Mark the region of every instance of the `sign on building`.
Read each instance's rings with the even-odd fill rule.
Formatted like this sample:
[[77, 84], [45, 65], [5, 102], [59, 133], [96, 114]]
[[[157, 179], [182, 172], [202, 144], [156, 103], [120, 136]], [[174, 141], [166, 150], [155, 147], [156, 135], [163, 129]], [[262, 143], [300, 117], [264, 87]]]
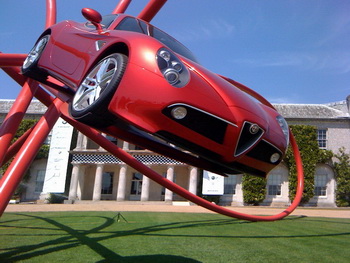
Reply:
[[224, 193], [224, 177], [220, 175], [207, 171], [203, 171], [203, 177], [202, 194], [205, 195], [223, 195]]
[[69, 157], [69, 153], [71, 141], [72, 137], [73, 127], [65, 121], [63, 119], [59, 118], [52, 130], [51, 140], [46, 171], [44, 184], [43, 189], [43, 193], [63, 193], [65, 189], [65, 184]]

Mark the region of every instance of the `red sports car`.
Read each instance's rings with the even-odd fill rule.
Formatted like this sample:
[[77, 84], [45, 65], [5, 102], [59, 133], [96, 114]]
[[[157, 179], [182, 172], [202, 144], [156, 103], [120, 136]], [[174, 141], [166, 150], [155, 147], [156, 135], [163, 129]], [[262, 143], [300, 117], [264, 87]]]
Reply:
[[259, 176], [264, 176], [281, 161], [288, 145], [289, 131], [286, 121], [272, 108], [256, 100], [234, 84], [235, 82], [211, 72], [200, 65], [192, 53], [174, 38], [148, 23], [137, 18], [123, 14], [115, 14], [102, 17], [98, 12], [91, 9], [83, 9], [83, 14], [89, 21], [85, 23], [70, 21], [61, 22], [47, 29], [41, 36], [29, 54], [22, 67], [23, 74], [48, 85], [47, 77], [51, 76], [65, 85], [62, 91], [71, 94], [70, 113], [75, 119], [115, 136], [129, 141], [172, 158], [221, 174], [247, 173]]

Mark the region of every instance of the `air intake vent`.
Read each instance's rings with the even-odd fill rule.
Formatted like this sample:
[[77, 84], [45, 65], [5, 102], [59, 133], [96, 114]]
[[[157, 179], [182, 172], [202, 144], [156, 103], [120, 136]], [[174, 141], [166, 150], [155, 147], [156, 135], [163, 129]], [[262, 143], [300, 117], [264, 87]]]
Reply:
[[238, 156], [250, 149], [261, 137], [263, 135], [264, 131], [256, 124], [248, 122], [245, 122], [242, 129], [236, 149], [235, 154], [235, 156]]
[[163, 114], [180, 124], [206, 137], [218, 143], [222, 144], [226, 133], [227, 127], [230, 123], [216, 116], [194, 107], [184, 104], [175, 104], [168, 107], [163, 110]]

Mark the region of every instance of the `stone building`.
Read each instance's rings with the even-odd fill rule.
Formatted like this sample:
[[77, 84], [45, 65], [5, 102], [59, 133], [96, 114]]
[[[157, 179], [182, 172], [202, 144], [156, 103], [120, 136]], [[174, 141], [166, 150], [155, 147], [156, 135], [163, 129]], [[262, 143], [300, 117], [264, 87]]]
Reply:
[[[174, 201], [185, 201], [182, 197], [176, 195], [129, 167], [84, 136], [78, 132], [77, 145], [71, 151], [71, 157], [72, 173], [66, 178], [70, 179], [68, 198], [71, 202], [80, 202], [84, 200], [96, 201], [100, 200], [131, 201], [170, 203]], [[350, 147], [350, 128], [349, 97], [345, 101], [327, 104], [277, 104], [273, 106], [284, 116], [289, 124], [303, 124], [317, 127], [318, 141], [320, 148], [338, 152], [339, 148], [344, 147], [349, 154]], [[202, 172], [198, 169], [143, 149], [108, 136], [108, 139], [163, 176], [194, 193], [198, 194], [198, 186], [201, 181]], [[325, 164], [317, 164], [315, 176], [315, 195], [309, 204], [313, 205], [330, 207], [335, 206], [335, 193], [336, 183], [333, 168]], [[262, 205], [277, 206], [287, 206], [290, 202], [288, 195], [288, 169], [283, 163], [270, 172], [267, 181], [267, 195]], [[39, 160], [31, 165], [32, 176], [22, 197], [23, 200], [35, 200], [42, 196], [41, 190], [45, 180], [45, 160]], [[224, 179], [224, 193], [220, 199], [221, 205], [243, 205], [242, 175], [231, 175]], [[33, 101], [27, 113], [28, 118], [37, 118], [44, 112], [45, 108], [39, 102]], [[0, 122], [14, 101], [0, 100]]]

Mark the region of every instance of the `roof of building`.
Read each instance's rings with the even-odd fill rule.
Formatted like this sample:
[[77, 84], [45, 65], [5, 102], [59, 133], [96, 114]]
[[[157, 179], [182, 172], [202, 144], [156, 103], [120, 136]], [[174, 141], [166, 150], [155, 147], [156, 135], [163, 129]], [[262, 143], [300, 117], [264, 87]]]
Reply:
[[[47, 107], [40, 102], [41, 101], [33, 100], [29, 106], [26, 113], [29, 114], [34, 114], [43, 115], [45, 112], [47, 108]], [[0, 114], [7, 114], [10, 110], [15, 100], [8, 100], [0, 99]]]
[[350, 117], [349, 113], [332, 107], [328, 105], [322, 104], [274, 104], [274, 106], [280, 114], [286, 118], [311, 119], [333, 119], [348, 118]]

